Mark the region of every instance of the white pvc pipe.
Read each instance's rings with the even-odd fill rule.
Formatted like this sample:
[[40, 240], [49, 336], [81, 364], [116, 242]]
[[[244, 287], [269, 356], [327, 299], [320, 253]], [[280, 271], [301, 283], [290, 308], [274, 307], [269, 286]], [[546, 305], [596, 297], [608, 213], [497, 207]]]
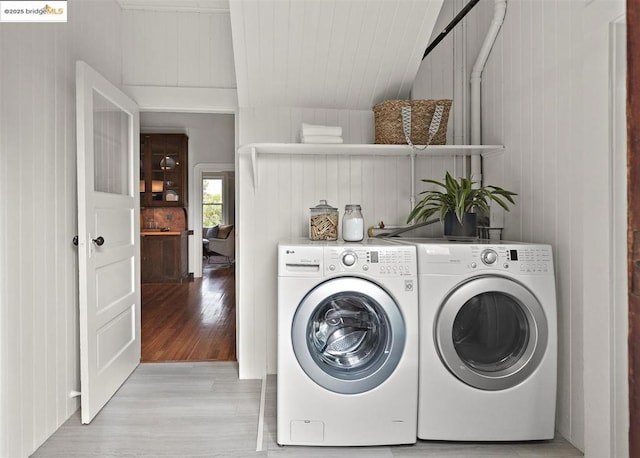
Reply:
[[[470, 101], [471, 107], [471, 144], [476, 145], [482, 144], [481, 131], [481, 78], [487, 59], [501, 27], [503, 23], [506, 12], [506, 4], [507, 0], [494, 0], [494, 15], [489, 29], [472, 70], [470, 79], [471, 87]], [[481, 163], [481, 158], [478, 154], [471, 156], [471, 178], [480, 185], [482, 184]]]
[[412, 211], [415, 206], [416, 201], [415, 186], [416, 174], [415, 169], [415, 165], [416, 153], [412, 152], [410, 155], [410, 169], [410, 176], [411, 174], [410, 207]]

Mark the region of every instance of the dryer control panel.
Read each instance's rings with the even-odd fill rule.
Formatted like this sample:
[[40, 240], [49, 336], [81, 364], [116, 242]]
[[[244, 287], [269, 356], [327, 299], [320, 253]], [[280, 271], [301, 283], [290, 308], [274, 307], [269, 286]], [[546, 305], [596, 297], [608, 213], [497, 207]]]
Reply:
[[354, 244], [353, 246], [346, 245], [338, 247], [326, 247], [324, 254], [324, 272], [326, 276], [336, 273], [359, 273], [382, 277], [416, 275], [416, 254], [415, 247], [408, 246], [382, 247], [363, 246]]
[[[467, 265], [472, 269], [478, 268], [483, 266], [500, 269], [509, 270], [515, 273], [531, 274], [532, 273], [546, 273], [553, 272], [553, 265], [550, 247], [542, 245], [498, 245], [494, 246], [472, 245], [471, 250], [471, 255], [472, 261]], [[478, 258], [480, 262], [474, 260]]]
[[427, 244], [419, 245], [418, 274], [458, 274], [467, 272], [487, 270], [500, 270], [514, 274], [530, 275], [535, 274], [553, 274], [554, 270], [553, 265], [552, 251], [550, 245], [536, 244], [484, 244], [464, 243], [456, 244], [451, 243], [447, 244]]

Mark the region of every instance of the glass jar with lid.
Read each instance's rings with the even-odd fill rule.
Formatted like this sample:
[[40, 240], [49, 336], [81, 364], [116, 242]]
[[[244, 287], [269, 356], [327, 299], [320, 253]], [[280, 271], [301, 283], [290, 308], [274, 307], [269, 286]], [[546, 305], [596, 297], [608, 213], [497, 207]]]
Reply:
[[310, 208], [309, 233], [309, 238], [312, 240], [337, 240], [338, 232], [338, 209], [329, 205], [326, 200], [321, 200], [317, 206]]
[[345, 211], [342, 224], [342, 238], [346, 241], [354, 242], [363, 240], [364, 236], [364, 220], [361, 211], [361, 206], [358, 204], [347, 204], [345, 207]]

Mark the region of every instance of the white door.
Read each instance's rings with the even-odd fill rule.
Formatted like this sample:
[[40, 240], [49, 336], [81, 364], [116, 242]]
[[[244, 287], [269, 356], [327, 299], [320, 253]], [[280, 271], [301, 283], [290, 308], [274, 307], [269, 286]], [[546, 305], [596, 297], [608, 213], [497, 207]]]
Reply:
[[76, 67], [78, 223], [80, 335], [81, 381], [81, 403], [82, 423], [89, 423], [117, 390], [139, 363], [141, 350], [140, 338], [139, 211], [138, 183], [139, 177], [139, 114], [137, 104], [85, 63], [78, 61]]

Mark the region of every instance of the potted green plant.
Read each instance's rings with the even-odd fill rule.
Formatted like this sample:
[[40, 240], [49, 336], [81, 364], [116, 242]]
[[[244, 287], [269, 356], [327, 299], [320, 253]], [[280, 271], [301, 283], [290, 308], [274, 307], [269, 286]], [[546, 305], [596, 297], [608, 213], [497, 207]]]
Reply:
[[518, 194], [496, 186], [482, 186], [474, 188], [475, 182], [469, 179], [462, 177], [456, 180], [446, 171], [445, 181], [441, 182], [424, 178], [423, 182], [433, 184], [443, 189], [424, 191], [420, 193], [423, 197], [415, 206], [407, 218], [407, 222], [413, 221], [417, 222], [424, 221], [436, 214], [444, 224], [444, 236], [477, 237], [477, 212], [488, 213], [490, 201], [494, 201], [507, 211], [510, 211], [508, 203], [515, 204], [513, 197]]

